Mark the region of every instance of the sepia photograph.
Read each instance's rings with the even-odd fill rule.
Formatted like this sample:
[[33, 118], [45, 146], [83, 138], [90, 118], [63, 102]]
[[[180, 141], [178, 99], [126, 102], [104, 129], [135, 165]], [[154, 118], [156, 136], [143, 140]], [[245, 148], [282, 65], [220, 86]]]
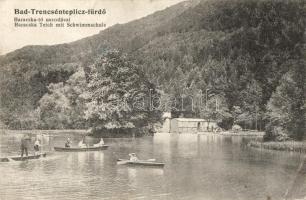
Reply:
[[213, 200], [306, 200], [306, 0], [0, 0], [0, 200]]

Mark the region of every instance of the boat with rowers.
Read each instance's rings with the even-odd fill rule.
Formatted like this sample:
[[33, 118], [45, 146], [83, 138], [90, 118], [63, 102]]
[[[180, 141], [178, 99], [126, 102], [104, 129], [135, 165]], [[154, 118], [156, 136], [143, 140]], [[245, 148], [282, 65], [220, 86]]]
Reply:
[[133, 161], [126, 159], [118, 159], [117, 162], [117, 164], [122, 165], [127, 165], [144, 166], [149, 166], [160, 167], [164, 167], [165, 163], [157, 162], [156, 163], [155, 159], [143, 160]]
[[54, 147], [55, 152], [56, 151], [67, 152], [76, 152], [91, 151], [95, 151], [106, 150], [109, 146], [104, 144], [104, 142], [103, 138], [101, 138], [99, 143], [95, 144], [92, 145], [94, 146], [89, 146], [84, 143], [85, 136], [83, 139], [79, 142], [78, 147], [71, 147], [71, 142], [70, 138], [67, 138], [67, 140], [65, 144], [65, 147]]
[[4, 162], [17, 161], [24, 161], [28, 160], [39, 159], [45, 157], [46, 157], [47, 154], [45, 153], [41, 153], [41, 154], [26, 156], [20, 157], [22, 156], [16, 156], [10, 157], [0, 158], [0, 162]]
[[92, 151], [96, 151], [105, 150], [110, 146], [106, 145], [102, 145], [104, 146], [100, 146], [96, 147], [95, 146], [81, 147], [54, 147], [55, 152], [56, 151], [65, 152], [75, 152]]

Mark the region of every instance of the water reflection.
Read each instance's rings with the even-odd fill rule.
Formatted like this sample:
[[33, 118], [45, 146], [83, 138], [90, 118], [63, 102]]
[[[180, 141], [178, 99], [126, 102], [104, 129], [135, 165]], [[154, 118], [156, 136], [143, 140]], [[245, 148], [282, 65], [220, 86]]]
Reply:
[[[154, 154], [155, 155], [161, 150], [165, 156], [169, 158], [171, 155], [171, 136], [170, 134], [158, 133], [160, 134], [156, 134], [153, 139], [155, 149]], [[158, 155], [161, 156], [163, 155]]]
[[197, 135], [187, 134], [182, 134], [177, 136], [177, 150], [180, 156], [185, 157], [183, 158], [188, 158], [196, 156], [198, 153], [198, 137]]
[[[206, 199], [210, 200], [265, 199], [268, 194], [274, 199], [281, 199], [295, 177], [295, 173], [302, 156], [298, 154], [289, 154], [285, 152], [265, 151], [249, 148], [245, 145], [249, 139], [241, 137], [233, 137], [213, 135], [182, 135], [159, 134], [154, 137], [119, 139], [108, 139], [104, 141], [111, 147], [106, 151], [90, 152], [52, 152], [53, 146], [63, 146], [67, 136], [71, 138], [75, 145], [83, 137], [80, 135], [58, 134], [51, 137], [46, 135], [38, 135], [44, 145], [44, 151], [48, 151], [48, 156], [41, 160], [22, 162], [0, 163], [0, 175], [5, 178], [0, 178], [0, 199], [47, 199], [168, 199]], [[155, 158], [159, 161], [167, 163], [164, 168], [141, 167], [116, 165], [116, 158], [127, 158], [129, 152], [135, 152], [142, 159]], [[2, 156], [15, 155], [19, 152], [21, 134], [0, 136], [0, 147]], [[96, 142], [91, 137], [91, 142]]]

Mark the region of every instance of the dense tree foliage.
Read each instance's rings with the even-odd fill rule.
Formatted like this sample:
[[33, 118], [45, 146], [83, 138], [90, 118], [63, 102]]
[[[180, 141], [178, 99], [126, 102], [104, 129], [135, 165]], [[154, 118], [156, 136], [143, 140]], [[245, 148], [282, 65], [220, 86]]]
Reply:
[[[226, 106], [231, 116], [228, 123], [237, 123], [246, 128], [253, 128], [262, 129], [266, 121], [265, 115], [267, 103], [278, 85], [283, 74], [291, 68], [290, 63], [300, 57], [300, 47], [304, 44], [305, 16], [305, 6], [303, 1], [275, 1], [271, 0], [259, 1], [242, 1], [238, 0], [232, 1], [221, 0], [217, 1], [204, 2], [184, 13], [172, 21], [168, 30], [162, 27], [160, 36], [137, 51], [136, 55], [139, 63], [145, 65], [151, 79], [159, 86], [168, 93], [175, 95], [175, 93], [184, 93], [184, 89], [197, 88], [197, 93], [208, 90], [213, 94], [223, 96], [226, 100]], [[242, 110], [238, 116], [236, 107]], [[164, 72], [161, 76], [160, 71]]]
[[107, 53], [99, 59], [90, 68], [87, 98], [88, 99], [87, 108], [85, 114], [86, 119], [89, 120], [91, 127], [96, 131], [106, 129], [140, 129], [149, 125], [153, 122], [157, 122], [160, 118], [160, 111], [151, 110], [151, 103], [152, 99], [148, 98], [151, 94], [157, 95], [157, 94], [153, 85], [147, 81], [146, 76], [134, 65], [128, 60], [126, 56], [117, 51], [112, 51]]
[[130, 53], [148, 42], [159, 34], [155, 30], [163, 24], [168, 22], [196, 4], [196, 2], [184, 2], [179, 4], [158, 12], [145, 18], [121, 25], [117, 24], [93, 36], [82, 39], [73, 43], [48, 46], [28, 46], [3, 56], [0, 56], [0, 120], [10, 128], [15, 129], [26, 129], [29, 127], [22, 124], [23, 118], [31, 118], [32, 114], [37, 107], [41, 97], [48, 92], [48, 86], [52, 83], [66, 82], [69, 78], [79, 67], [83, 67], [86, 73], [89, 65], [93, 64], [97, 58], [110, 49], [120, 49]]
[[[274, 139], [277, 131], [283, 132], [296, 139], [301, 139], [305, 131], [305, 63], [305, 1], [295, 0], [280, 1], [276, 0], [212, 0], [210, 1], [196, 1], [184, 2], [139, 20], [122, 25], [116, 25], [94, 36], [69, 44], [47, 47], [29, 47], [0, 58], [0, 68], [5, 74], [0, 82], [1, 92], [1, 117], [4, 122], [18, 128], [26, 127], [16, 124], [18, 116], [26, 115], [31, 119], [38, 114], [46, 121], [53, 116], [58, 120], [59, 116], [54, 113], [47, 117], [50, 113], [47, 109], [43, 109], [43, 100], [47, 104], [68, 98], [64, 89], [71, 74], [75, 73], [79, 67], [83, 67], [86, 79], [89, 83], [89, 93], [85, 95], [87, 99], [86, 116], [94, 127], [136, 127], [138, 122], [142, 124], [151, 117], [143, 116], [138, 120], [131, 118], [130, 102], [116, 110], [111, 108], [112, 102], [124, 100], [126, 93], [130, 99], [133, 93], [123, 85], [129, 85], [128, 77], [133, 78], [132, 73], [141, 71], [145, 74], [134, 73], [139, 77], [147, 77], [161, 95], [160, 107], [164, 110], [192, 117], [200, 117], [217, 120], [222, 127], [229, 128], [236, 123], [247, 129], [267, 129], [267, 139]], [[133, 65], [122, 54], [105, 54], [111, 49], [119, 49], [128, 55], [138, 67], [135, 71]], [[111, 83], [114, 90], [112, 95], [106, 85]], [[138, 89], [144, 93], [142, 86], [146, 81], [140, 83]], [[67, 112], [62, 120], [70, 121]], [[57, 93], [62, 94], [61, 98], [54, 98]], [[101, 59], [101, 55], [107, 55], [106, 60]], [[126, 78], [116, 80], [116, 75]], [[281, 100], [282, 96], [289, 101]], [[40, 104], [40, 111], [36, 108]], [[43, 66], [42, 70], [37, 66]], [[100, 83], [102, 87], [97, 87]]]
[[288, 135], [292, 138], [299, 140], [303, 140], [305, 132], [306, 114], [306, 81], [305, 83], [306, 71], [305, 62], [303, 61], [291, 64], [293, 65], [289, 72], [286, 73], [281, 80], [281, 83], [273, 94], [268, 104], [267, 109], [268, 107], [267, 118], [268, 120], [266, 132], [266, 139], [282, 139], [284, 135]]
[[64, 83], [62, 82], [54, 84], [53, 83], [48, 86], [48, 93], [41, 98], [39, 102], [39, 107], [36, 109], [39, 114], [39, 119], [40, 128], [47, 129], [59, 129], [68, 128], [72, 129], [77, 128], [86, 128], [86, 123], [84, 119], [85, 99], [84, 94], [87, 85], [84, 70], [80, 68]]

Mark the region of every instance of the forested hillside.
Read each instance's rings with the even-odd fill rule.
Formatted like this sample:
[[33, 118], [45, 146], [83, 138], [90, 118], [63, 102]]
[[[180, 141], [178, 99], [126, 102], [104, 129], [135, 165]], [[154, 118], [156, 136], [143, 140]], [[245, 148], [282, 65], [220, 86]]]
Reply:
[[[87, 70], [89, 65], [93, 64], [102, 54], [112, 49], [118, 49], [128, 53], [134, 51], [144, 45], [158, 34], [155, 29], [176, 17], [189, 8], [196, 5], [196, 1], [184, 2], [153, 14], [139, 20], [136, 20], [126, 24], [117, 24], [103, 31], [98, 34], [72, 43], [49, 46], [28, 46], [15, 51], [6, 55], [0, 57], [0, 113], [1, 119], [9, 128], [22, 129], [33, 128], [37, 127], [36, 120], [38, 113], [36, 109], [39, 105], [39, 101], [45, 93], [50, 93], [48, 86], [53, 83], [66, 83], [70, 76], [80, 68]], [[63, 125], [43, 125], [44, 128], [58, 128], [63, 127]], [[58, 122], [58, 119], [53, 122]]]
[[[190, 1], [179, 4], [144, 18], [122, 25], [116, 25], [93, 36], [73, 43], [46, 47], [36, 46], [26, 47], [1, 57], [0, 62], [1, 78], [0, 82], [1, 92], [1, 120], [11, 128], [31, 128], [35, 127], [54, 128], [70, 128], [86, 126], [86, 122], [72, 123], [71, 116], [79, 116], [82, 110], [75, 102], [82, 102], [82, 89], [78, 90], [79, 94], [68, 97], [62, 88], [69, 87], [75, 78], [75, 73], [83, 74], [84, 88], [89, 80], [90, 67], [95, 60], [110, 50], [117, 49], [126, 53], [129, 58], [148, 79], [162, 94], [162, 106], [164, 110], [181, 111], [190, 116], [216, 119], [222, 127], [229, 128], [235, 123], [249, 129], [266, 129], [268, 139], [273, 139], [282, 133], [301, 140], [305, 131], [305, 76], [305, 2], [297, 0], [280, 1], [274, 0], [222, 0], [212, 1]], [[67, 116], [64, 121], [61, 117], [50, 113], [48, 109], [52, 108], [52, 102], [59, 106], [59, 113], [64, 109]], [[61, 98], [53, 97], [58, 93], [62, 95], [66, 104], [56, 102]], [[45, 120], [54, 118], [52, 123]], [[50, 102], [42, 103], [47, 98]], [[50, 108], [43, 107], [50, 103]], [[71, 92], [76, 90], [66, 89]], [[66, 105], [65, 109], [60, 107]]]

